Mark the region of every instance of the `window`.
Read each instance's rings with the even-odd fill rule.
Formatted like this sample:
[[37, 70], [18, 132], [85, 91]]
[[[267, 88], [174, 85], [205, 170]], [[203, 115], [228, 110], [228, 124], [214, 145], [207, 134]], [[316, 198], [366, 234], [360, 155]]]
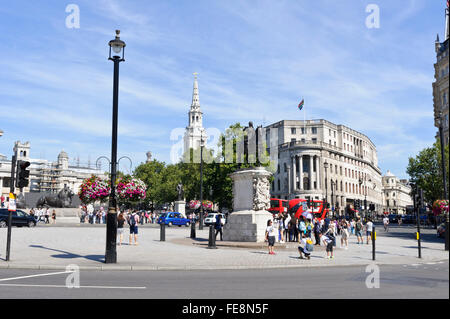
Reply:
[[334, 138], [336, 138], [336, 131], [332, 132], [334, 133]]
[[296, 128], [291, 128], [291, 134], [296, 134]]
[[329, 129], [329, 136], [331, 136], [331, 129]]
[[317, 134], [317, 127], [313, 127], [311, 128], [312, 134]]
[[303, 137], [301, 140], [302, 143], [305, 143], [306, 141]]
[[296, 142], [296, 138], [291, 138], [291, 142], [294, 143]]
[[306, 134], [306, 128], [301, 128], [301, 134]]
[[312, 138], [312, 142], [313, 144], [317, 144], [317, 138]]

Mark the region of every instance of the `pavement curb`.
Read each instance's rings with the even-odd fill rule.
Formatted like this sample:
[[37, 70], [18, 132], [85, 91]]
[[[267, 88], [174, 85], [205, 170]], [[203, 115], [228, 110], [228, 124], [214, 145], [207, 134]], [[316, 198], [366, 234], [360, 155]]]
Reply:
[[[339, 264], [332, 264], [332, 260], [329, 264], [309, 264], [305, 263], [297, 265], [260, 265], [238, 266], [191, 266], [187, 265], [183, 266], [155, 266], [133, 265], [110, 265], [88, 266], [78, 266], [80, 270], [103, 271], [186, 271], [217, 270], [253, 270], [276, 269], [290, 269], [336, 267], [355, 267], [373, 264], [381, 266], [408, 265], [421, 265], [444, 262], [448, 261], [448, 259], [440, 259], [436, 260], [429, 260], [417, 261], [413, 263], [409, 262], [397, 263], [367, 260], [367, 263], [361, 263], [357, 264], [353, 263]], [[38, 265], [16, 264], [0, 264], [0, 269], [13, 269], [36, 270], [66, 270], [66, 266], [62, 265]]]

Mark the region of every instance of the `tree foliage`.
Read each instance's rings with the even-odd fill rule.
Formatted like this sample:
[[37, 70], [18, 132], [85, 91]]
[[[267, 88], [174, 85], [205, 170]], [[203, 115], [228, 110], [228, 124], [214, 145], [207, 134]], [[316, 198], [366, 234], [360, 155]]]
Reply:
[[[432, 203], [438, 199], [443, 199], [444, 194], [443, 193], [444, 186], [443, 185], [442, 166], [440, 140], [439, 140], [430, 147], [423, 149], [415, 158], [411, 157], [409, 159], [409, 163], [407, 169], [407, 173], [411, 178], [411, 182], [415, 183], [420, 188], [423, 190], [425, 199], [428, 203]], [[447, 144], [444, 150], [445, 155], [446, 174], [447, 186], [448, 188], [449, 174], [449, 148]]]

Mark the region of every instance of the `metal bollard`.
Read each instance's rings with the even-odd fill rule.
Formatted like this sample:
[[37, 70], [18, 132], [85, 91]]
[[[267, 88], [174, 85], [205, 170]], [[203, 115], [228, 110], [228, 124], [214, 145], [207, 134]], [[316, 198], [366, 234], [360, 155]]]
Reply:
[[376, 240], [376, 235], [375, 226], [373, 226], [372, 235], [371, 233], [372, 245], [372, 259], [375, 260], [375, 256], [376, 246], [375, 244]]
[[165, 222], [162, 222], [160, 225], [160, 241], [165, 241]]
[[215, 236], [214, 229], [213, 225], [210, 225], [209, 228], [209, 235], [208, 248], [211, 249], [217, 249], [215, 241]]
[[195, 239], [196, 237], [196, 233], [195, 222], [194, 219], [192, 223], [191, 221], [191, 231], [190, 238]]

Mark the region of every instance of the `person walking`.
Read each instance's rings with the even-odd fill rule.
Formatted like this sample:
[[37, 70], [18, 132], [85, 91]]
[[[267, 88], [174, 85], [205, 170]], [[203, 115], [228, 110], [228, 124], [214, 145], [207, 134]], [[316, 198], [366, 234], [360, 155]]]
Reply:
[[139, 217], [134, 210], [130, 216], [129, 215], [128, 223], [130, 227], [129, 244], [130, 245], [132, 245], [132, 238], [134, 234], [134, 245], [138, 245], [137, 239], [138, 233], [138, 229]]
[[272, 224], [272, 220], [268, 220], [265, 234], [265, 238], [268, 243], [268, 248], [270, 256], [271, 255], [275, 255], [275, 253], [273, 250], [275, 242], [276, 231]]
[[348, 242], [349, 232], [348, 230], [349, 224], [346, 219], [342, 219], [341, 224], [341, 247], [344, 247], [345, 250], [348, 250]]
[[320, 247], [320, 242], [321, 228], [320, 221], [316, 220], [314, 226], [313, 231], [315, 239], [315, 245], [319, 245]]
[[290, 231], [289, 227], [291, 218], [289, 214], [284, 214], [284, 224], [285, 242], [291, 241], [290, 240]]
[[335, 244], [335, 231], [332, 226], [322, 235], [322, 240], [324, 244], [326, 247], [327, 256], [325, 257], [328, 259], [333, 259], [334, 257], [333, 252], [333, 248]]
[[53, 209], [51, 219], [52, 217], [52, 224], [56, 224], [56, 213], [55, 209]]
[[124, 230], [124, 226], [126, 219], [124, 216], [123, 212], [120, 212], [120, 213], [117, 219], [117, 234], [119, 237], [119, 241], [118, 245], [120, 246], [122, 245]]
[[45, 224], [49, 224], [51, 222], [49, 221], [50, 213], [49, 208], [46, 208], [45, 213]]
[[367, 243], [368, 245], [370, 240], [371, 240], [373, 228], [373, 223], [371, 219], [368, 219], [368, 221], [365, 226], [366, 228]]
[[216, 217], [215, 226], [214, 226], [216, 231], [215, 233], [215, 237], [216, 239], [219, 232], [220, 234], [220, 240], [223, 241], [223, 236], [222, 227], [223, 229], [222, 222], [222, 218], [221, 214], [217, 214]]
[[279, 227], [280, 239], [280, 243], [284, 243], [284, 237], [285, 223], [284, 225], [285, 220], [283, 214], [281, 213], [280, 212], [278, 216], [279, 222]]
[[361, 218], [357, 218], [355, 225], [355, 233], [357, 237], [357, 244], [363, 244], [364, 242], [362, 234], [363, 225], [360, 219]]
[[386, 215], [383, 219], [383, 223], [385, 231], [388, 232], [389, 228], [389, 219]]

